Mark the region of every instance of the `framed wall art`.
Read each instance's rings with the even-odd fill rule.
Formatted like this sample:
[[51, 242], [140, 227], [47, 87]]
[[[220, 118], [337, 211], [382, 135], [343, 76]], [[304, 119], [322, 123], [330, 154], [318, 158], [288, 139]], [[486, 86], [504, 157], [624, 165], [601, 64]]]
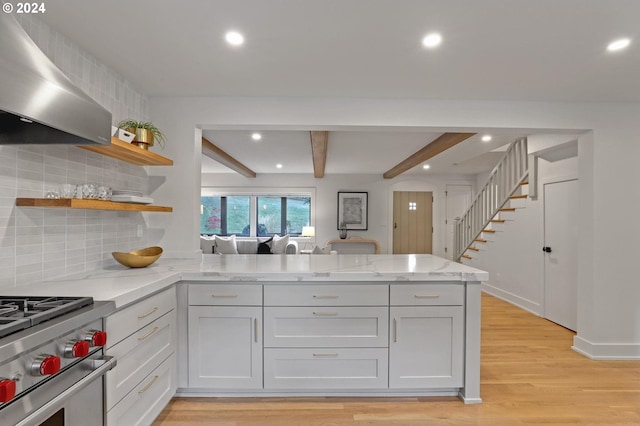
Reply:
[[368, 230], [368, 192], [338, 192], [338, 212], [337, 229], [341, 229], [343, 227], [349, 230]]

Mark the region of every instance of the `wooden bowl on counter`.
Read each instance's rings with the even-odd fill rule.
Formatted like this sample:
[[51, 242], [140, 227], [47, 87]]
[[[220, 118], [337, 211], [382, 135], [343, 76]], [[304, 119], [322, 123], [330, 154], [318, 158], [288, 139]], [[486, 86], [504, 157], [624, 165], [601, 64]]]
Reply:
[[138, 268], [145, 267], [153, 263], [161, 256], [163, 249], [157, 246], [153, 246], [138, 250], [125, 253], [126, 252], [112, 252], [112, 256], [122, 265], [132, 268]]

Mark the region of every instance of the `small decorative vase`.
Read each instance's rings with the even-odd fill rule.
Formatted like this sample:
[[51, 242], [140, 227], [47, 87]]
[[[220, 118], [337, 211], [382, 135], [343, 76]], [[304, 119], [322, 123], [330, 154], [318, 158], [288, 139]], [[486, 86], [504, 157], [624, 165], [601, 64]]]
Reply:
[[345, 225], [343, 224], [341, 224], [339, 232], [339, 235], [340, 239], [346, 239], [347, 237], [347, 229]]

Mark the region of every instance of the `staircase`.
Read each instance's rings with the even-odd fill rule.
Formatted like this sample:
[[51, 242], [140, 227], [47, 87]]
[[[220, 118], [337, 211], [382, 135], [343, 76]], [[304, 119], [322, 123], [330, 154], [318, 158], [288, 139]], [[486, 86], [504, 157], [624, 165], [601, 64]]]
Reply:
[[486, 244], [491, 235], [496, 232], [496, 228], [508, 220], [508, 216], [514, 213], [518, 207], [523, 207], [527, 195], [528, 155], [526, 138], [521, 138], [511, 144], [498, 164], [490, 174], [485, 186], [481, 189], [469, 208], [460, 220], [456, 222], [454, 238], [454, 259], [460, 262], [464, 259], [471, 260], [474, 253], [481, 250], [482, 245]]

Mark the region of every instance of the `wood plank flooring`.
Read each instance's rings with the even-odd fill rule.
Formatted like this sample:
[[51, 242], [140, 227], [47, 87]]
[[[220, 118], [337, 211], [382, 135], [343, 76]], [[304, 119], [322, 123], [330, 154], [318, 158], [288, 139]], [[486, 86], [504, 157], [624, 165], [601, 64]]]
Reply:
[[155, 426], [209, 425], [216, 426], [401, 426], [452, 425], [502, 426], [541, 425], [640, 425], [640, 361], [591, 361], [570, 349], [574, 333], [486, 294], [482, 298], [482, 330], [481, 395], [484, 402], [479, 405], [465, 405], [455, 398], [174, 398], [154, 423]]

